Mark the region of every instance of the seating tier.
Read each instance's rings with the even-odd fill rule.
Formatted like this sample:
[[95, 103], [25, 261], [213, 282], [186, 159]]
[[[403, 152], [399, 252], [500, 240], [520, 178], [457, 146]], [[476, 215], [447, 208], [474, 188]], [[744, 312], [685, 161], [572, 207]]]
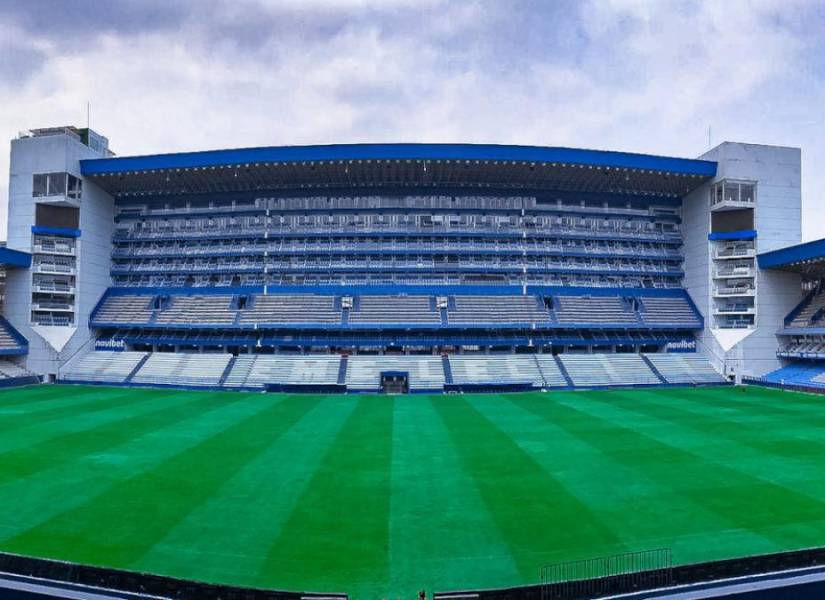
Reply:
[[536, 387], [544, 386], [544, 381], [535, 358], [531, 355], [505, 355], [471, 356], [456, 355], [449, 357], [454, 384], [466, 385], [481, 384], [495, 384], [528, 385]]
[[298, 385], [336, 385], [341, 357], [334, 355], [300, 356], [274, 355], [242, 355], [237, 357], [233, 366], [224, 384], [227, 387], [255, 387], [262, 388], [269, 384]]
[[276, 325], [301, 323], [340, 324], [341, 320], [341, 310], [335, 307], [335, 297], [307, 294], [278, 294], [276, 295], [259, 295], [255, 297], [251, 307], [240, 312], [239, 323], [255, 323]]
[[112, 295], [107, 298], [97, 311], [95, 318], [99, 322], [123, 324], [145, 324], [150, 322], [153, 312], [151, 305], [152, 297], [144, 295]]
[[219, 353], [213, 354], [163, 353], [152, 353], [138, 372], [131, 380], [135, 383], [142, 383], [187, 386], [217, 386], [231, 358], [230, 354]]
[[[821, 315], [816, 314], [825, 309], [825, 293], [819, 293], [811, 298], [805, 305], [794, 317], [787, 326], [794, 328], [801, 328], [815, 326], [820, 326]], [[817, 317], [816, 322], [814, 321], [814, 317]]]
[[163, 310], [158, 312], [155, 322], [161, 324], [181, 324], [188, 325], [195, 324], [199, 325], [208, 324], [233, 324], [237, 315], [230, 307], [232, 296], [197, 295], [190, 296], [173, 296], [170, 305]]
[[672, 325], [700, 327], [701, 324], [695, 310], [685, 298], [679, 297], [641, 297], [645, 310], [641, 313], [644, 323], [651, 325]]
[[0, 379], [9, 379], [23, 377], [32, 377], [34, 374], [23, 367], [7, 359], [0, 359]]
[[438, 325], [441, 321], [439, 312], [431, 308], [431, 301], [429, 296], [392, 296], [380, 295], [378, 296], [361, 296], [357, 309], [350, 311], [349, 318], [349, 323], [354, 324], [431, 324]]
[[123, 383], [129, 375], [146, 355], [146, 353], [129, 351], [119, 352], [107, 352], [91, 352], [68, 364], [61, 372], [61, 378], [67, 380], [106, 382]]
[[540, 354], [535, 356], [538, 365], [547, 387], [567, 387], [568, 384], [555, 358], [552, 355]]
[[[295, 385], [333, 385], [344, 382], [350, 391], [380, 391], [382, 371], [407, 372], [411, 391], [443, 389], [446, 381], [442, 357], [429, 355], [382, 356], [360, 355], [348, 357], [345, 381], [339, 382], [342, 358], [338, 355], [241, 355], [236, 357], [226, 378], [221, 380], [232, 358], [229, 354], [154, 353], [149, 356], [131, 380], [135, 383], [168, 385], [263, 389], [268, 384]], [[557, 361], [561, 361], [575, 387], [626, 386], [660, 384], [660, 380], [642, 356], [637, 354], [565, 354], [554, 357], [548, 354], [486, 355], [451, 355], [448, 360], [454, 385], [511, 385], [555, 388], [570, 387]], [[147, 355], [142, 352], [97, 352], [89, 353], [70, 363], [61, 373], [61, 380], [123, 383]], [[668, 383], [699, 384], [725, 382], [703, 356], [692, 354], [649, 354], [645, 355]]]
[[574, 385], [582, 387], [647, 385], [653, 385], [661, 383], [656, 375], [638, 354], [567, 354], [560, 357]]
[[678, 353], [666, 354], [652, 353], [646, 355], [651, 362], [668, 383], [680, 384], [711, 383], [721, 383], [726, 380], [721, 374], [717, 372], [706, 358], [698, 354]]
[[483, 324], [539, 324], [546, 325], [551, 323], [549, 313], [538, 305], [536, 297], [531, 295], [519, 296], [456, 296], [455, 301], [455, 307], [448, 309], [448, 319], [450, 324], [478, 325]]

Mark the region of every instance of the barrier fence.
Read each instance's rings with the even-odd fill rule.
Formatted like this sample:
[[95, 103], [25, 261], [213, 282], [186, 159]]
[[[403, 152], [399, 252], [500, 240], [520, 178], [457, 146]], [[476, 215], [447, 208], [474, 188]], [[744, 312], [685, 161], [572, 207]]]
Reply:
[[541, 568], [540, 573], [541, 600], [573, 600], [668, 586], [673, 582], [672, 552], [668, 547], [651, 550], [625, 553], [608, 556], [548, 565]]
[[742, 377], [742, 383], [746, 385], [751, 385], [793, 391], [816, 394], [825, 395], [825, 388], [811, 385], [789, 383], [770, 381], [761, 377]]
[[[71, 599], [94, 596], [120, 598], [124, 595], [150, 599], [173, 598], [177, 600], [347, 600], [347, 595], [342, 593], [305, 593], [213, 584], [158, 575], [31, 557], [0, 552], [0, 575], [29, 578], [40, 586], [50, 588], [49, 597]], [[36, 597], [9, 588], [0, 581], [0, 598], [19, 598]], [[79, 595], [74, 586], [82, 586], [86, 589]], [[37, 594], [37, 598], [46, 597]]]

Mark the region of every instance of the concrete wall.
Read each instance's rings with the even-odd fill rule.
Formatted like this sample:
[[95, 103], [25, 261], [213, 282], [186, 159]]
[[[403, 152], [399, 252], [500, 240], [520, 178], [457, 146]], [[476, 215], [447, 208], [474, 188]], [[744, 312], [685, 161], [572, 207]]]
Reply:
[[756, 228], [758, 232], [757, 251], [761, 253], [801, 242], [801, 149], [794, 148], [725, 142], [701, 157], [718, 161], [717, 179], [757, 180], [756, 205]]
[[[81, 236], [77, 241], [77, 277], [74, 327], [33, 327], [30, 323], [32, 274], [29, 270], [9, 270], [6, 288], [5, 316], [29, 340], [29, 354], [26, 358], [26, 367], [41, 375], [56, 374], [59, 366], [91, 340], [88, 325], [89, 314], [110, 283], [111, 239], [114, 226], [114, 203], [111, 197], [89, 181], [83, 181], [83, 192], [80, 207], [80, 224]], [[32, 177], [34, 173], [67, 172], [80, 177], [80, 159], [99, 158], [98, 154], [70, 135], [60, 135], [15, 139], [11, 144], [8, 233], [8, 247], [32, 253], [32, 238], [31, 227], [35, 221], [35, 200], [32, 196]]]
[[[724, 368], [724, 354], [719, 347], [710, 331], [712, 317], [711, 310], [711, 247], [708, 241], [708, 235], [710, 231], [709, 202], [710, 184], [704, 184], [683, 198], [682, 213], [682, 225], [684, 264], [684, 275], [683, 284], [705, 320], [705, 329], [696, 336], [698, 351], [707, 356], [721, 373]], [[708, 160], [716, 160], [712, 156]]]
[[[762, 375], [781, 366], [775, 355], [778, 345], [776, 333], [788, 312], [801, 300], [800, 278], [797, 274], [757, 270], [756, 328], [750, 332], [711, 329], [712, 321], [710, 317], [711, 299], [710, 244], [706, 238], [709, 231], [709, 183], [687, 196], [683, 205], [686, 261], [685, 285], [706, 318], [706, 328], [699, 337], [700, 348], [719, 369], [724, 363], [741, 375]], [[726, 179], [755, 181], [757, 185], [755, 210], [756, 254], [801, 242], [801, 151], [797, 148], [780, 147], [726, 142], [699, 157], [719, 163], [715, 181]], [[746, 336], [728, 350], [723, 350], [736, 335]]]

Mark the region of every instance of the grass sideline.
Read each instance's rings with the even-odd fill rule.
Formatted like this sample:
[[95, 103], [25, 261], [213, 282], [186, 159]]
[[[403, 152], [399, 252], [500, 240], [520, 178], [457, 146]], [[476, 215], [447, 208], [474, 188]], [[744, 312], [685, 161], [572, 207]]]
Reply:
[[825, 535], [825, 414], [821, 397], [762, 388], [669, 388], [611, 391], [425, 396], [366, 396], [277, 395], [85, 386], [36, 386], [0, 391], [0, 550], [207, 581], [304, 591], [348, 592], [355, 598], [412, 598], [420, 588], [432, 591], [535, 583], [541, 564], [667, 546], [679, 564], [822, 545]]

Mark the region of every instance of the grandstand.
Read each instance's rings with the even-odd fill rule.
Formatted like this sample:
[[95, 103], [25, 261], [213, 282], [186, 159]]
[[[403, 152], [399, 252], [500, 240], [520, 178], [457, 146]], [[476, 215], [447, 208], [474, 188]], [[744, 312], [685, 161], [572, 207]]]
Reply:
[[148, 357], [148, 353], [142, 352], [93, 352], [83, 355], [63, 369], [63, 378], [67, 381], [80, 380], [90, 382], [125, 383], [129, 377]]
[[[65, 173], [29, 173], [31, 188], [15, 188], [13, 196], [34, 195], [39, 208], [32, 222], [10, 222], [9, 250], [24, 255], [5, 262], [12, 268], [32, 270], [31, 278], [11, 277], [7, 318], [21, 339], [0, 337], [0, 349], [11, 343], [42, 378], [114, 383], [268, 389], [272, 386], [329, 386], [328, 391], [379, 391], [385, 372], [404, 374], [406, 391], [457, 390], [470, 385], [541, 388], [669, 384], [644, 356], [692, 351], [725, 376], [704, 378], [682, 372], [682, 382], [698, 383], [766, 373], [779, 367], [780, 356], [758, 341], [790, 307], [756, 300], [756, 232], [763, 251], [798, 241], [798, 234], [756, 220], [799, 202], [791, 189], [784, 197], [765, 196], [758, 216], [754, 210], [758, 180], [771, 187], [783, 177], [777, 170], [752, 179], [731, 176], [730, 166], [772, 164], [793, 165], [799, 154], [793, 149], [723, 144], [697, 160], [563, 148], [446, 144], [391, 144], [263, 148], [138, 157], [111, 157], [104, 137], [68, 128], [31, 131], [13, 142], [12, 160], [19, 171], [32, 153], [42, 154], [56, 139], [67, 145]], [[339, 364], [340, 376], [298, 379], [281, 368], [293, 355], [326, 357]], [[114, 350], [148, 354], [146, 362], [127, 374], [108, 358], [83, 355]], [[795, 317], [810, 326], [823, 316], [817, 299]], [[685, 251], [705, 246], [711, 263], [707, 269]], [[544, 353], [555, 357], [549, 379], [540, 370]], [[767, 293], [775, 286], [773, 271], [760, 273]], [[370, 371], [361, 356], [379, 357]]]
[[[89, 130], [57, 128], [26, 132], [12, 143], [8, 248], [0, 248], [8, 283], [0, 336], [0, 387], [42, 382], [61, 384], [11, 390], [0, 407], [9, 434], [0, 472], [11, 517], [0, 521], [0, 550], [244, 585], [339, 591], [351, 583], [357, 597], [399, 597], [420, 581], [498, 587], [530, 584], [541, 563], [673, 543], [683, 563], [738, 556], [735, 551], [795, 550], [823, 510], [810, 448], [815, 425], [797, 417], [817, 410], [807, 396], [756, 388], [718, 388], [735, 382], [825, 391], [825, 243], [799, 244], [799, 154], [797, 149], [725, 143], [696, 159], [565, 148], [458, 144], [370, 144], [262, 148], [114, 157], [102, 137]], [[814, 483], [802, 486], [785, 475], [802, 465]], [[742, 506], [754, 496], [767, 499], [765, 511]]]
[[215, 387], [220, 383], [221, 377], [229, 364], [231, 356], [225, 353], [204, 355], [180, 353], [152, 353], [135, 374], [131, 376], [130, 383], [165, 385], [200, 386]]
[[530, 356], [520, 356], [498, 357], [493, 356], [477, 357], [455, 356], [450, 361], [452, 383], [472, 386], [480, 384], [492, 385], [496, 383], [524, 387], [541, 387], [544, 383], [539, 366], [535, 359]]
[[390, 355], [359, 355], [344, 357], [337, 355], [252, 355], [156, 353], [126, 351], [122, 352], [93, 352], [82, 355], [63, 369], [61, 377], [64, 381], [78, 383], [117, 383], [195, 386], [229, 389], [297, 389], [302, 386], [319, 391], [383, 392], [382, 373], [402, 373], [407, 377], [409, 392], [441, 392], [446, 390], [511, 389], [543, 389], [623, 387], [666, 384], [718, 384], [726, 382], [703, 358], [689, 355], [587, 354], [553, 355], [454, 355], [450, 356]]
[[424, 296], [393, 296], [379, 295], [361, 297], [357, 307], [349, 310], [347, 320], [349, 324], [367, 324], [379, 326], [406, 323], [420, 325], [430, 324], [436, 326], [441, 325], [442, 320], [440, 311], [430, 297]]

